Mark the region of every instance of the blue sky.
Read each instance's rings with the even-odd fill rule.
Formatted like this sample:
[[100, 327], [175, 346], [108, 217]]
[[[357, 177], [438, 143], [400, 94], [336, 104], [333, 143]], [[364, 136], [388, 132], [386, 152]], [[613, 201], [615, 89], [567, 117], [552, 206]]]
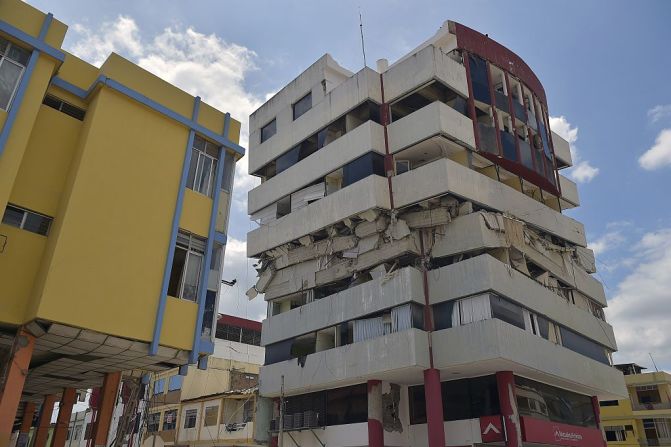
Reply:
[[[597, 252], [599, 278], [603, 280], [610, 303], [607, 315], [614, 325], [621, 350], [616, 359], [652, 366], [648, 353], [652, 352], [659, 366], [671, 370], [671, 209], [667, 191], [671, 190], [671, 59], [669, 55], [671, 3], [665, 1], [625, 2], [568, 1], [562, 2], [512, 1], [504, 9], [502, 1], [342, 1], [338, 2], [260, 1], [229, 2], [211, 1], [107, 1], [77, 0], [59, 1], [33, 0], [29, 2], [71, 26], [64, 47], [92, 63], [99, 63], [113, 50], [242, 120], [245, 127], [248, 114], [327, 51], [352, 72], [363, 67], [359, 31], [359, 9], [363, 16], [368, 66], [374, 66], [376, 58], [395, 60], [433, 34], [445, 20], [452, 19], [483, 32], [517, 53], [532, 67], [546, 89], [554, 129], [572, 141], [577, 168], [569, 172], [579, 183], [582, 206], [567, 213], [585, 223], [590, 244]], [[233, 206], [225, 276], [238, 279], [238, 285], [225, 291], [220, 310], [256, 319], [265, 313], [261, 299], [249, 303], [243, 294], [255, 276], [244, 256], [244, 239], [250, 225], [245, 212], [245, 192], [255, 184], [242, 161], [236, 176], [236, 200]]]

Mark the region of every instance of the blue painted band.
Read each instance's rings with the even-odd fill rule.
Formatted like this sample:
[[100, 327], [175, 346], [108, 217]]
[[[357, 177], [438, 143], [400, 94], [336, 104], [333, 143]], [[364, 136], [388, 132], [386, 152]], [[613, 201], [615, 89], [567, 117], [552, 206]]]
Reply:
[[[21, 79], [16, 93], [13, 99], [7, 116], [0, 135], [0, 158], [4, 152], [5, 147], [22, 103], [31, 78], [40, 55], [40, 50], [34, 45], [35, 49], [32, 52], [27, 65]], [[3, 21], [0, 21], [0, 29], [13, 36], [19, 38], [13, 34], [2, 29], [3, 24], [11, 27], [13, 31], [17, 31], [24, 34], [32, 39], [37, 43], [41, 43], [47, 32], [54, 16], [50, 13], [45, 16], [41, 27], [38, 40], [15, 28]]]
[[86, 91], [58, 77], [52, 78], [52, 84], [77, 96], [83, 99], [87, 99], [94, 90], [100, 85], [104, 85], [113, 89], [160, 113], [169, 118], [174, 120], [187, 127], [194, 130], [201, 135], [211, 140], [219, 145], [226, 147], [243, 156], [245, 152], [243, 147], [230, 140], [227, 135], [220, 135], [206, 128], [198, 123], [197, 119], [190, 119], [183, 116], [130, 88], [101, 74]]
[[217, 166], [214, 191], [205, 252], [205, 256], [201, 273], [200, 282], [201, 287], [198, 292], [198, 308], [196, 326], [194, 333], [193, 346], [189, 358], [189, 363], [197, 363], [200, 344], [207, 289], [207, 283], [214, 244], [216, 229], [216, 220], [218, 212], [218, 207], [221, 190], [225, 160], [225, 147], [219, 148], [219, 162]]
[[202, 354], [213, 354], [214, 352], [214, 344], [211, 339], [201, 337], [199, 345], [199, 352]]
[[[25, 32], [2, 20], [0, 20], [0, 32], [1, 32], [19, 41], [28, 45], [34, 49], [43, 53], [61, 62], [63, 62], [65, 58], [65, 53], [49, 45], [39, 38], [32, 36]], [[51, 22], [50, 15], [46, 15], [45, 21]]]
[[226, 245], [227, 241], [227, 235], [224, 233], [220, 233], [222, 232], [215, 231], [214, 239], [216, 243], [223, 245]]
[[[171, 232], [161, 289], [155, 322], [153, 337], [149, 352], [150, 355], [157, 355], [160, 340], [169, 284], [170, 275], [174, 258], [174, 250], [179, 229], [179, 222], [182, 210], [187, 178], [190, 165], [193, 144], [195, 137], [194, 129], [190, 130], [182, 168], [177, 198], [171, 226]], [[196, 97], [194, 100], [193, 115], [195, 121], [198, 117], [200, 104], [200, 97]]]
[[14, 123], [15, 122], [29, 83], [38, 60], [40, 52], [36, 50], [32, 52], [25, 70], [19, 83], [19, 86], [10, 106], [4, 125], [0, 134], [0, 157], [2, 157], [11, 131]]

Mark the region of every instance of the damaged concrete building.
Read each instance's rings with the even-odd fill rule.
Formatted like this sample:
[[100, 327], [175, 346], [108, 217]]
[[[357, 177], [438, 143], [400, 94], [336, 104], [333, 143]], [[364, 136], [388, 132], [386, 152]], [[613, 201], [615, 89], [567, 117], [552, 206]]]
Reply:
[[584, 226], [562, 212], [579, 205], [576, 185], [558, 171], [571, 166], [569, 144], [550, 129], [544, 87], [522, 59], [495, 41], [458, 23], [446, 22], [433, 37], [390, 66], [385, 60], [352, 74], [326, 54], [250, 116], [249, 172], [263, 180], [248, 196], [249, 215], [259, 226], [248, 234], [248, 256], [256, 260], [260, 279], [250, 294], [262, 293], [269, 307], [261, 338], [267, 354], [260, 375], [260, 393], [269, 399], [267, 428], [257, 421], [257, 436], [285, 446], [375, 446], [570, 445], [590, 447], [604, 445], [597, 402], [627, 395], [621, 373], [612, 367], [611, 353], [617, 349], [612, 328], [604, 319], [605, 291], [595, 278], [595, 255], [586, 246]]

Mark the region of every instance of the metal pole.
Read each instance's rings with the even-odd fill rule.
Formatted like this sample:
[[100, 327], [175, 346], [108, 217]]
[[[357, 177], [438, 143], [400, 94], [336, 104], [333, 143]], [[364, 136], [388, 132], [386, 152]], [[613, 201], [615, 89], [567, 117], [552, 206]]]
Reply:
[[283, 447], [283, 437], [284, 415], [284, 374], [281, 377], [281, 384], [280, 407], [279, 424], [278, 443], [278, 447]]

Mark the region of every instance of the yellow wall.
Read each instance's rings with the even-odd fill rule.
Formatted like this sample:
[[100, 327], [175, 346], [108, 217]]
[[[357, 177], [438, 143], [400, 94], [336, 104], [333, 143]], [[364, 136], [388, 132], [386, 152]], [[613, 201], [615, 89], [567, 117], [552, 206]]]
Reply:
[[57, 217], [62, 223], [51, 236], [57, 239], [46, 276], [37, 317], [124, 337], [147, 341], [151, 340], [166, 256], [188, 130], [108, 89], [102, 89], [87, 113], [88, 134], [78, 149], [80, 157], [66, 205], [60, 211]]
[[194, 191], [186, 187], [184, 196], [183, 207], [179, 225], [180, 228], [188, 231], [202, 237], [207, 237], [209, 228], [209, 223], [212, 206], [212, 201], [209, 197]]
[[[0, 2], [0, 17], [5, 21], [34, 37], [38, 36], [45, 16], [42, 12], [24, 2], [18, 1], [9, 1], [5, 0]], [[63, 23], [54, 18], [45, 38], [45, 42], [56, 48], [60, 48], [64, 38], [67, 28]]]

